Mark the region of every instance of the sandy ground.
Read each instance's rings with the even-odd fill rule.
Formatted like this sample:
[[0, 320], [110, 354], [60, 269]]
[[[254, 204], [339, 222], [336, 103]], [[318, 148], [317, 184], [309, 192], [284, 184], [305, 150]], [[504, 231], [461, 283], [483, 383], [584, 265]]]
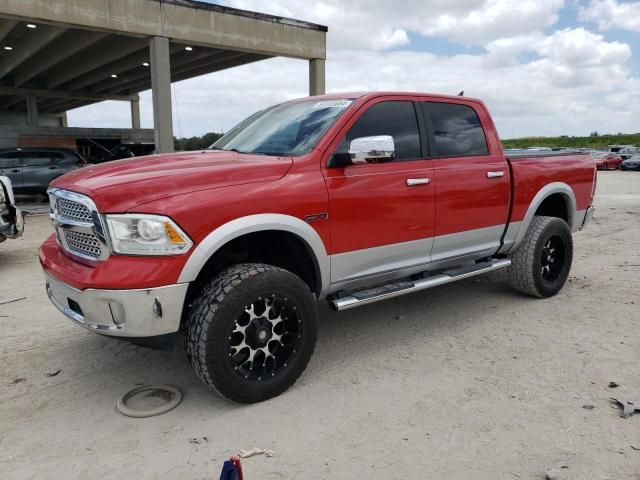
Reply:
[[[515, 294], [498, 278], [473, 279], [339, 314], [324, 308], [315, 356], [299, 382], [282, 396], [257, 405], [243, 406], [230, 403], [207, 391], [191, 371], [181, 345], [172, 352], [153, 351], [94, 335], [70, 323], [46, 300], [36, 250], [51, 228], [45, 215], [29, 217], [25, 238], [0, 244], [0, 299], [27, 298], [0, 307], [0, 479], [111, 479], [145, 478], [217, 479], [223, 460], [240, 449], [254, 446], [275, 449], [274, 457], [258, 456], [244, 461], [246, 479], [403, 478], [464, 479], [541, 479], [549, 468], [558, 468], [562, 479], [640, 479], [640, 414], [623, 420], [609, 403], [609, 396], [640, 402], [640, 173], [606, 172], [599, 175], [596, 218], [588, 230], [575, 235], [576, 252], [571, 277], [563, 292], [550, 300], [535, 300]], [[184, 391], [183, 404], [167, 414], [149, 419], [130, 419], [115, 411], [118, 395], [140, 383], [173, 383]], [[610, 381], [620, 383], [618, 389], [607, 388]]]

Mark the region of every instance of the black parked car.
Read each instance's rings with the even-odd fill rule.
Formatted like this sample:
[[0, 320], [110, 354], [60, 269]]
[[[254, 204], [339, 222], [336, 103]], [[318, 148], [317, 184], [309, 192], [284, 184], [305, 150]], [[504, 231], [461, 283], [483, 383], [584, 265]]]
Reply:
[[629, 158], [623, 161], [620, 165], [620, 170], [636, 170], [640, 171], [640, 155], [634, 155]]
[[45, 194], [49, 184], [52, 180], [66, 173], [87, 165], [86, 161], [76, 152], [70, 149], [56, 148], [19, 148], [8, 150], [0, 150], [0, 168], [11, 181], [15, 193], [39, 194]]

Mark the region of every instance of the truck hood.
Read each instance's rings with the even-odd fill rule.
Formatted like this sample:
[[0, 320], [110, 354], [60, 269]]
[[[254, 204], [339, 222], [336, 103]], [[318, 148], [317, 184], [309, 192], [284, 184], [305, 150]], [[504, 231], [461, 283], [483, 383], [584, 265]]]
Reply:
[[286, 174], [293, 162], [290, 157], [278, 157], [222, 151], [195, 151], [176, 154], [167, 154], [133, 158], [85, 167], [60, 177], [52, 182], [51, 186], [69, 190], [90, 196], [96, 204], [100, 212], [113, 213], [125, 212], [139, 205], [171, 196], [203, 190], [251, 183], [278, 180]]

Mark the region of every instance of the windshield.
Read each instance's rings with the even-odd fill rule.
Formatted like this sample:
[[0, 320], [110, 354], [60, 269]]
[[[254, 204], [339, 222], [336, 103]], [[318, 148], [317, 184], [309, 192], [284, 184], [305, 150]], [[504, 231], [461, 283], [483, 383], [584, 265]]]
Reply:
[[241, 153], [249, 153], [280, 156], [299, 156], [308, 153], [317, 143], [321, 137], [354, 100], [352, 99], [322, 100], [309, 100], [280, 104], [257, 113], [246, 119], [213, 144], [210, 148], [237, 151]]

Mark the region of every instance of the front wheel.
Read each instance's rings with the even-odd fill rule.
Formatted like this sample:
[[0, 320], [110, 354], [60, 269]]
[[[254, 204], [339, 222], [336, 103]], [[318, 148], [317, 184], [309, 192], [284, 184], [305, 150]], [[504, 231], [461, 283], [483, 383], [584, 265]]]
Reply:
[[512, 264], [509, 270], [510, 283], [515, 290], [533, 296], [545, 298], [557, 294], [563, 287], [568, 277], [572, 262], [573, 252], [573, 244], [571, 231], [567, 223], [559, 218], [535, 215], [522, 242], [511, 256]]
[[191, 364], [198, 375], [208, 386], [230, 400], [243, 403], [259, 402], [278, 395], [292, 386], [304, 370], [314, 350], [316, 339], [317, 303], [309, 288], [300, 278], [288, 271], [265, 264], [240, 264], [227, 269], [205, 286], [194, 303], [189, 316], [186, 337], [186, 351]]

